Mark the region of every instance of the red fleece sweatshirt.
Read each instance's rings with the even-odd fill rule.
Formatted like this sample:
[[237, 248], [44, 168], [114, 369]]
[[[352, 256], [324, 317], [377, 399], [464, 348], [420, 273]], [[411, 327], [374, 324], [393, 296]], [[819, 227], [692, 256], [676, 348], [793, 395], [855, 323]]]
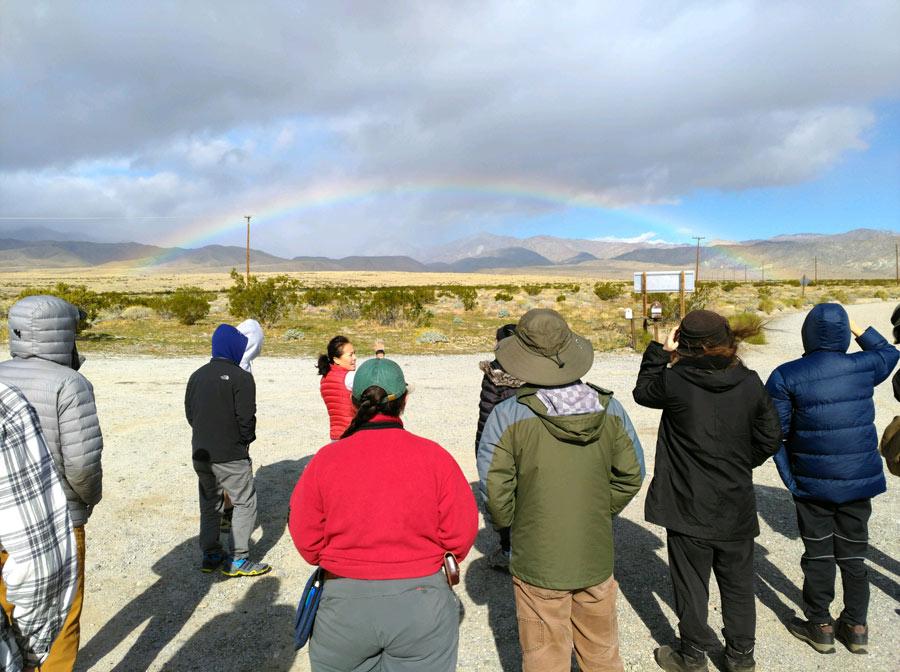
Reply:
[[412, 578], [431, 575], [440, 570], [444, 553], [451, 550], [461, 561], [470, 550], [478, 530], [477, 509], [471, 489], [454, 458], [438, 444], [412, 434], [401, 427], [379, 428], [379, 423], [400, 423], [397, 418], [378, 415], [351, 436], [321, 448], [307, 466], [292, 495], [289, 528], [294, 543], [306, 561], [347, 578], [374, 580]]

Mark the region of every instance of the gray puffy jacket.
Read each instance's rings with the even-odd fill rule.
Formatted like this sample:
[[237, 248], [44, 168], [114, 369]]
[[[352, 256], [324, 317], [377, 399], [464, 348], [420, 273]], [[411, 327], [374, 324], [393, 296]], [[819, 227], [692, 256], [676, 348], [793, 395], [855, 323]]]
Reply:
[[23, 298], [10, 308], [8, 322], [11, 360], [0, 362], [0, 380], [19, 389], [37, 411], [46, 442], [60, 475], [74, 526], [82, 526], [86, 523], [95, 504], [100, 501], [102, 492], [102, 472], [101, 465], [102, 437], [96, 411], [93, 388], [86, 378], [76, 371], [81, 362], [75, 347], [75, 332], [80, 310], [58, 297], [42, 295]]

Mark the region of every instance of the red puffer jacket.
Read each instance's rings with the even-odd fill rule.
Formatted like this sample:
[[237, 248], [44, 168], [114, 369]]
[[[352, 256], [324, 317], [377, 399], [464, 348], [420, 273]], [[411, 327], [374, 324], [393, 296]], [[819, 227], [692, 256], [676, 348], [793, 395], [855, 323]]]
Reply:
[[349, 425], [355, 415], [355, 411], [351, 402], [351, 395], [345, 384], [345, 380], [348, 370], [332, 363], [329, 373], [322, 377], [320, 383], [320, 392], [329, 414], [330, 422], [330, 438], [334, 440], [339, 439]]

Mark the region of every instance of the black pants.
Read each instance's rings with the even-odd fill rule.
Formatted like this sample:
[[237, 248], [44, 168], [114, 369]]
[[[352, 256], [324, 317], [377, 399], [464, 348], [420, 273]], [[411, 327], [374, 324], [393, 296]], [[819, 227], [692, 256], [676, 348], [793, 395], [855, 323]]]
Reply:
[[667, 541], [670, 572], [674, 591], [676, 613], [679, 619], [679, 630], [682, 642], [701, 650], [711, 649], [718, 644], [717, 636], [707, 623], [708, 614], [710, 569], [714, 571], [721, 595], [725, 642], [740, 651], [752, 650], [755, 642], [754, 545], [753, 539], [730, 541], [705, 540], [667, 530]]
[[799, 531], [806, 550], [801, 557], [801, 567], [804, 575], [803, 594], [805, 617], [816, 623], [833, 623], [829, 608], [834, 598], [836, 564], [840, 567], [844, 598], [844, 608], [840, 615], [841, 620], [854, 625], [865, 625], [869, 600], [869, 585], [865, 559], [868, 547], [868, 521], [871, 514], [871, 498], [838, 504], [822, 501], [795, 498]]

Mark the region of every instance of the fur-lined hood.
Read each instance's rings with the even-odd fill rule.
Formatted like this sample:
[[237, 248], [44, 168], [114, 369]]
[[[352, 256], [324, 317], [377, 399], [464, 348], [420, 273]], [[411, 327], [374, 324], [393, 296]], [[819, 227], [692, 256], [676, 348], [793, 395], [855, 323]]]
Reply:
[[507, 387], [518, 388], [525, 384], [525, 381], [519, 379], [503, 370], [495, 360], [484, 360], [479, 363], [479, 368], [491, 381], [494, 385]]

